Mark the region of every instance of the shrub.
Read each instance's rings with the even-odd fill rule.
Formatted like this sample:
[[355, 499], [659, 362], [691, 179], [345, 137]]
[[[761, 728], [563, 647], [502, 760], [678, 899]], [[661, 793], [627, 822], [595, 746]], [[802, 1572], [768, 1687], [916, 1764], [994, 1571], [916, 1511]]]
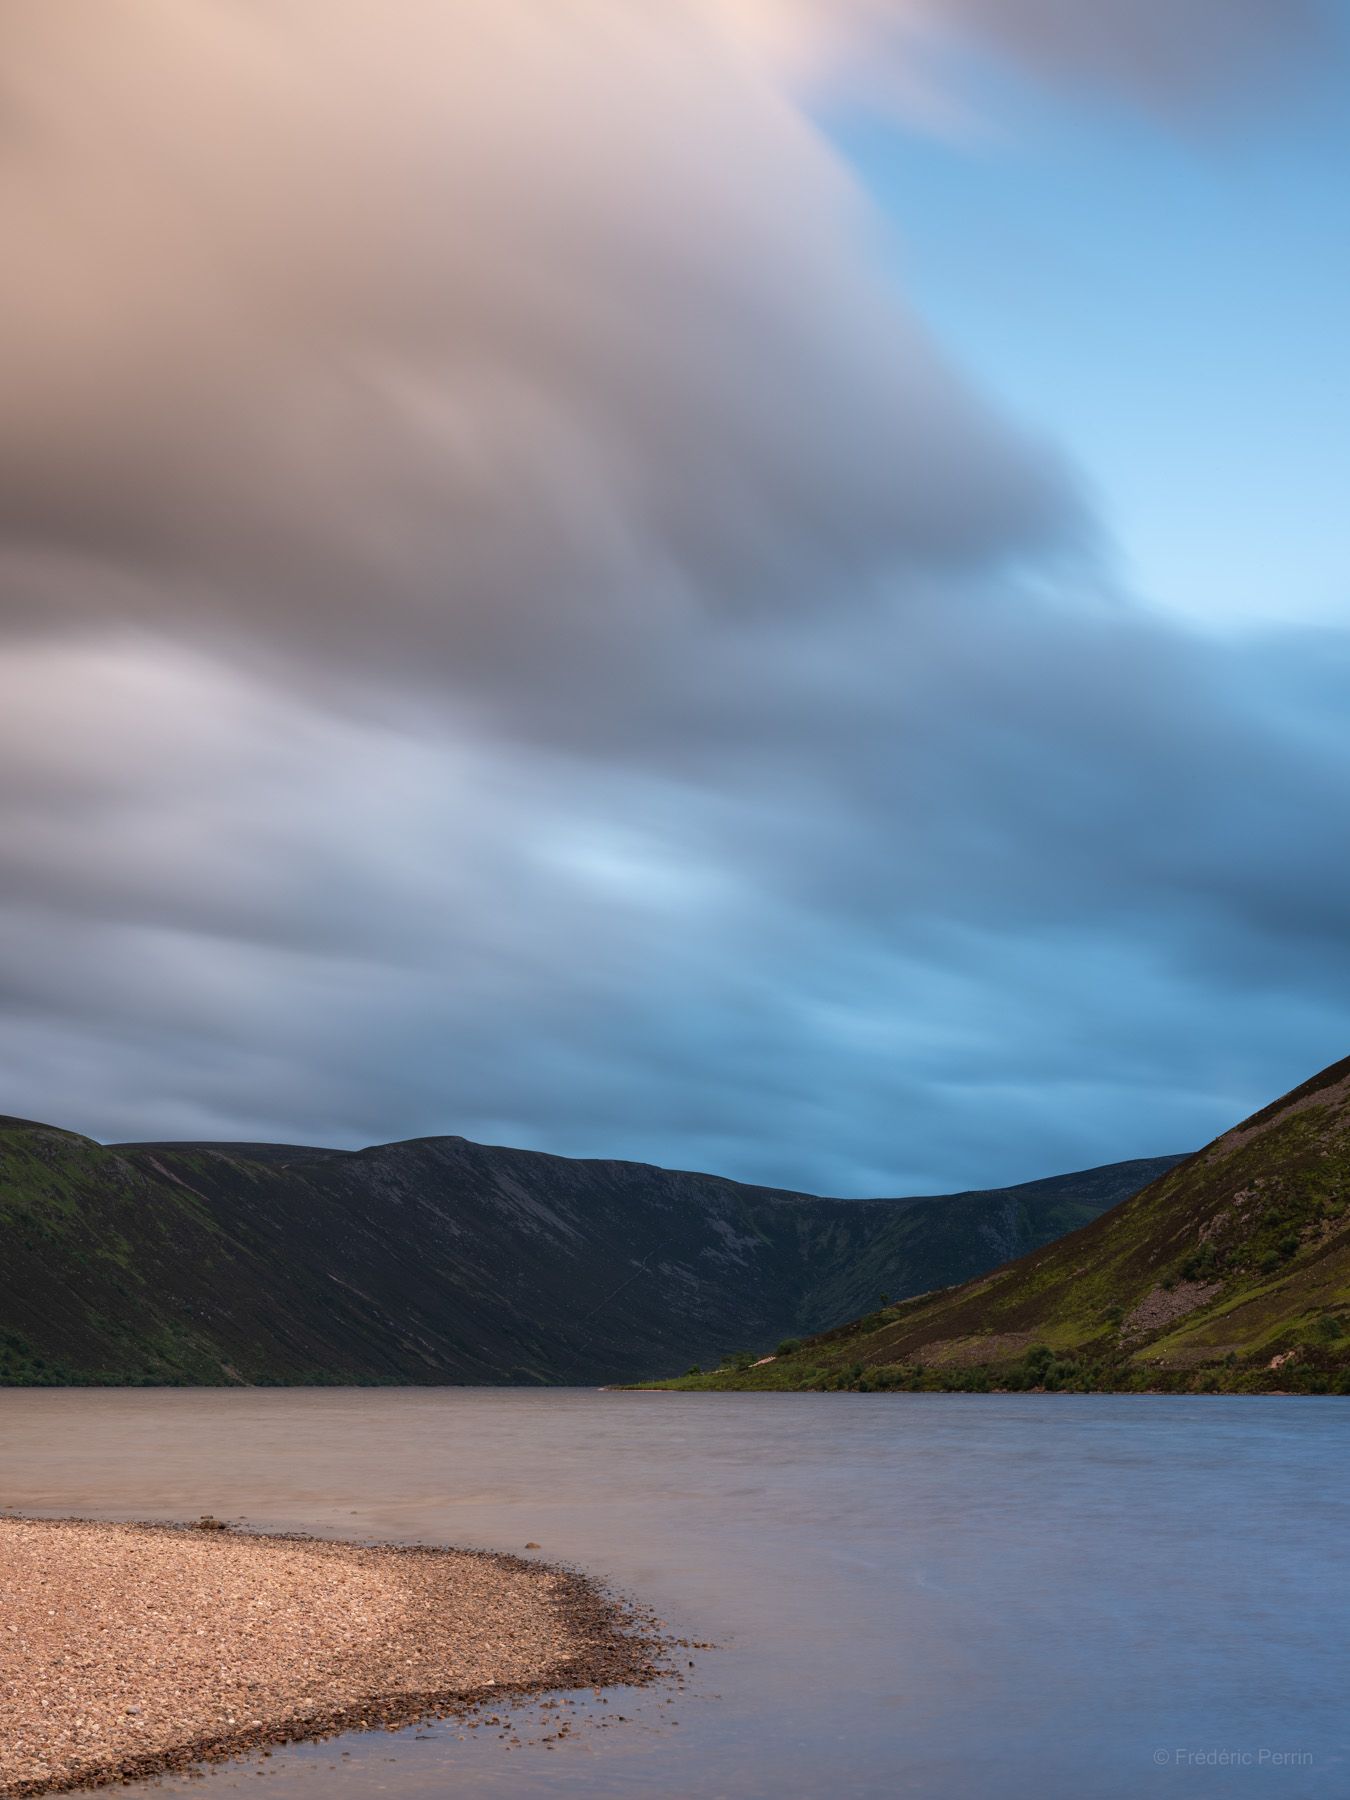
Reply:
[[686, 1373], [687, 1376], [699, 1376], [702, 1372], [700, 1365], [696, 1364], [690, 1366]]
[[790, 1337], [784, 1339], [779, 1343], [775, 1355], [780, 1356], [791, 1356], [801, 1349], [801, 1339]]
[[1187, 1281], [1199, 1281], [1212, 1274], [1216, 1261], [1216, 1257], [1213, 1245], [1207, 1243], [1187, 1257], [1180, 1266], [1179, 1273], [1181, 1279]]
[[1039, 1387], [1051, 1391], [1082, 1388], [1096, 1379], [1095, 1372], [1087, 1370], [1072, 1356], [1058, 1356], [1047, 1345], [1035, 1345], [1026, 1352], [1021, 1362], [1008, 1372], [1002, 1384], [1015, 1391]]
[[1343, 1336], [1343, 1327], [1339, 1319], [1331, 1314], [1323, 1314], [1317, 1322], [1316, 1331], [1317, 1336], [1324, 1341], [1335, 1341]]

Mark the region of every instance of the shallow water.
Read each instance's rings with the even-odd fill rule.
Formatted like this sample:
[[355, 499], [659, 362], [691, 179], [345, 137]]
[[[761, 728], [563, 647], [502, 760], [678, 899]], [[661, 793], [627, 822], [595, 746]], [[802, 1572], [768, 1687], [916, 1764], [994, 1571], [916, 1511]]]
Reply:
[[1349, 1796], [1350, 1402], [1338, 1400], [1044, 1396], [662, 1395], [466, 1390], [7, 1391], [0, 1391], [0, 1504], [23, 1511], [128, 1518], [246, 1517], [251, 1526], [520, 1550], [529, 1540], [655, 1605], [674, 1632], [719, 1644], [697, 1653], [685, 1688], [583, 1702], [583, 1728], [562, 1744], [541, 1741], [547, 1714], [528, 1708], [519, 1749], [485, 1729], [361, 1734], [129, 1793], [225, 1800], [243, 1787], [282, 1800], [580, 1795], [800, 1800], [913, 1795], [929, 1800], [1104, 1800], [1207, 1795]]

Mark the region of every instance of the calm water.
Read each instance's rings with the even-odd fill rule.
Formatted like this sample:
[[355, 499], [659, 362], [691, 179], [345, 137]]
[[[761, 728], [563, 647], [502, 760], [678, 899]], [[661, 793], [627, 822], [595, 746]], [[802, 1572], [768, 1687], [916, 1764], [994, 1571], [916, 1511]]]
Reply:
[[529, 1539], [655, 1604], [672, 1629], [721, 1646], [699, 1654], [687, 1688], [609, 1700], [627, 1724], [584, 1728], [573, 1743], [508, 1747], [483, 1730], [355, 1736], [142, 1792], [217, 1800], [244, 1788], [283, 1800], [532, 1796], [923, 1797], [927, 1800], [1104, 1800], [1203, 1795], [1350, 1796], [1350, 1401], [1046, 1396], [745, 1396], [369, 1390], [362, 1392], [0, 1392], [0, 1503], [25, 1511], [116, 1517], [246, 1516], [253, 1526], [520, 1549]]

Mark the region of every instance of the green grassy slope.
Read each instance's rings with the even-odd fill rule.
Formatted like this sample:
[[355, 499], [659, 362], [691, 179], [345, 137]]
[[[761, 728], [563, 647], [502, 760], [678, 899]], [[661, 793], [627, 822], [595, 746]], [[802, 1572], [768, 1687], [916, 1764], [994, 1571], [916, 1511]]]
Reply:
[[1089, 1225], [984, 1276], [871, 1313], [755, 1367], [675, 1380], [673, 1386], [753, 1388], [1054, 1389], [1350, 1393], [1350, 1058], [1266, 1108]]
[[1176, 1156], [1131, 1161], [1001, 1189], [979, 1190], [913, 1200], [903, 1205], [881, 1202], [889, 1210], [859, 1255], [822, 1260], [814, 1272], [804, 1313], [831, 1322], [845, 1320], [877, 1304], [881, 1294], [898, 1301], [939, 1286], [951, 1285], [1047, 1244], [1084, 1225], [1182, 1160]]
[[714, 1358], [730, 1347], [833, 1324], [888, 1293], [897, 1297], [973, 1273], [1088, 1218], [1147, 1179], [1159, 1165], [1131, 1164], [952, 1202], [827, 1200], [629, 1163], [572, 1160], [437, 1138], [350, 1152], [262, 1145], [101, 1145], [27, 1121], [0, 1120], [0, 1383], [169, 1382], [551, 1383], [635, 1379], [652, 1367]]

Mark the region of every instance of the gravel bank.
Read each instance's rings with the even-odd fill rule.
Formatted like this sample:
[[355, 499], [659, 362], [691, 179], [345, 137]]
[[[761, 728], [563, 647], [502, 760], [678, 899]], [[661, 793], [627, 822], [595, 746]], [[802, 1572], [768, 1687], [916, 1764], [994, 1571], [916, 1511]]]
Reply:
[[144, 1776], [273, 1744], [367, 1726], [394, 1726], [541, 1689], [652, 1680], [658, 1641], [579, 1575], [513, 1557], [440, 1549], [383, 1547], [195, 1528], [2, 1518], [0, 1522], [0, 1796], [3, 1800]]

